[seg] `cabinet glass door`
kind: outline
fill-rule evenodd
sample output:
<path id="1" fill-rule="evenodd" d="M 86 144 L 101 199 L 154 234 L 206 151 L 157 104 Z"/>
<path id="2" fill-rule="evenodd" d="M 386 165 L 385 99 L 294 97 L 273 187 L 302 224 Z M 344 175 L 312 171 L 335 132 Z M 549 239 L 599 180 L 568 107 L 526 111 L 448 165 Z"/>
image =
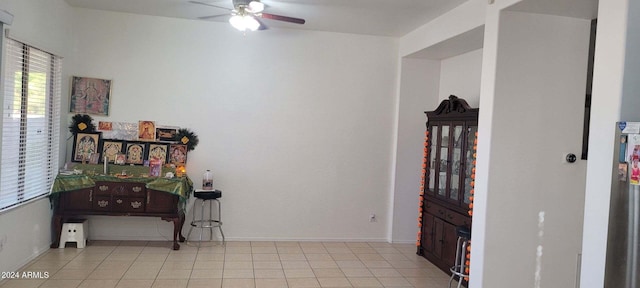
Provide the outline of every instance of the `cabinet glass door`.
<path id="1" fill-rule="evenodd" d="M 436 155 L 437 151 L 435 147 L 437 147 L 438 135 L 438 126 L 434 124 L 431 129 L 429 140 L 429 153 L 428 158 L 429 156 L 428 169 L 428 187 L 427 185 L 429 191 L 434 191 L 436 183 L 435 179 L 436 171 Z"/>
<path id="2" fill-rule="evenodd" d="M 477 131 L 477 126 L 467 126 L 466 137 L 467 140 L 465 156 L 464 189 L 464 203 L 468 204 L 471 202 L 470 199 L 471 194 L 470 192 L 473 187 L 471 186 L 473 170 L 474 165 L 473 163 L 474 159 L 473 155 L 475 150 L 473 149 L 476 136 L 475 135 Z"/>
<path id="3" fill-rule="evenodd" d="M 455 125 L 453 129 L 453 142 L 452 144 L 453 150 L 451 154 L 452 159 L 450 163 L 452 164 L 450 181 L 449 185 L 450 189 L 449 198 L 451 200 L 458 201 L 460 196 L 459 195 L 460 175 L 461 169 L 460 165 L 462 161 L 462 150 L 463 146 L 462 139 L 463 125 Z"/>
<path id="4" fill-rule="evenodd" d="M 437 194 L 441 196 L 446 197 L 447 180 L 447 172 L 449 168 L 448 152 L 449 146 L 449 125 L 443 125 L 441 128 L 441 139 L 440 143 L 439 160 L 440 163 L 438 171 L 439 172 L 438 187 Z"/>

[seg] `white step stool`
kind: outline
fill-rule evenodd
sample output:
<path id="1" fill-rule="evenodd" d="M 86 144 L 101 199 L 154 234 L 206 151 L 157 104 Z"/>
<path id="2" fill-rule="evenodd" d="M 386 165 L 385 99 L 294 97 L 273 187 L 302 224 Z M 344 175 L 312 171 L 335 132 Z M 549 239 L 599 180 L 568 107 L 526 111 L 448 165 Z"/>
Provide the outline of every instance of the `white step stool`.
<path id="1" fill-rule="evenodd" d="M 88 219 L 71 219 L 63 224 L 61 231 L 59 248 L 65 248 L 66 242 L 77 242 L 77 248 L 85 248 L 89 230 L 88 229 Z"/>

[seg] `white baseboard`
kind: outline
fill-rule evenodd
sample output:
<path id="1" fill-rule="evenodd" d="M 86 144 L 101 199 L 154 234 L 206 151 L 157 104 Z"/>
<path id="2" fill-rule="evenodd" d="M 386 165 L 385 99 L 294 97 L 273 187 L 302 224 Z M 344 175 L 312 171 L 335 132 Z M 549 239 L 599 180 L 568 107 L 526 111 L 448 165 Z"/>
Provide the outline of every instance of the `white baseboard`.
<path id="1" fill-rule="evenodd" d="M 285 241 L 304 242 L 387 242 L 387 240 L 383 238 L 289 238 L 267 237 L 227 237 L 226 240 L 229 241 L 268 241 L 281 242 Z"/>
<path id="2" fill-rule="evenodd" d="M 417 242 L 414 240 L 396 240 L 391 242 L 394 244 L 414 244 Z"/>
<path id="3" fill-rule="evenodd" d="M 282 237 L 284 238 L 276 237 L 226 237 L 225 241 L 285 241 L 308 242 L 389 242 L 383 238 L 290 238 Z M 161 236 L 124 236 L 120 235 L 116 236 L 112 235 L 92 235 L 89 240 L 100 240 L 123 241 L 172 241 L 174 240 Z M 196 240 L 194 238 L 192 234 L 192 240 Z"/>

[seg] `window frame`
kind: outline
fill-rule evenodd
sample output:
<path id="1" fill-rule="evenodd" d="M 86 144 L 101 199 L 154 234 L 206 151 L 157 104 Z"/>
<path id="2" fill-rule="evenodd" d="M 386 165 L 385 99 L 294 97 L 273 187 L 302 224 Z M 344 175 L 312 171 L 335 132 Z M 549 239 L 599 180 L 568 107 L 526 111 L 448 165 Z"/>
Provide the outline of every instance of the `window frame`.
<path id="1" fill-rule="evenodd" d="M 0 214 L 48 196 L 59 167 L 60 139 L 62 58 L 54 54 L 20 41 L 7 37 L 3 37 L 2 42 L 3 53 L 2 96 L 3 110 L 0 146 Z M 15 127 L 19 127 L 19 134 L 17 163 L 15 157 L 8 157 L 16 147 L 15 141 L 6 144 L 5 133 L 15 132 Z M 31 84 L 29 78 L 44 73 L 45 82 L 39 84 L 33 93 L 29 91 Z M 30 112 L 29 99 L 42 105 L 44 112 Z M 21 121 L 18 125 L 4 122 L 13 118 Z M 3 172 L 17 167 L 17 171 L 7 176 Z M 43 161 L 29 161 L 32 156 L 43 157 Z M 29 68 L 33 66 L 35 68 L 33 72 Z M 7 101 L 12 101 L 13 105 L 9 105 Z M 38 116 L 42 116 L 42 120 L 37 120 Z M 30 130 L 36 129 L 36 135 Z M 19 88 L 14 85 L 19 81 Z M 19 111 L 14 108 L 20 106 Z M 21 69 L 13 69 L 21 66 Z M 40 134 L 45 131 L 44 135 Z"/>

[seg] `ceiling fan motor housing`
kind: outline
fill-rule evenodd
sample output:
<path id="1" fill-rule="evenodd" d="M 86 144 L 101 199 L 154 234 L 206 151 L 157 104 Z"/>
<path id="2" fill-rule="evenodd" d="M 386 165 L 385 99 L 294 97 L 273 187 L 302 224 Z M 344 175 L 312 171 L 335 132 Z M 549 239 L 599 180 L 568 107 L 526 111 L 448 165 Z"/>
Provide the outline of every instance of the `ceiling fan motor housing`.
<path id="1" fill-rule="evenodd" d="M 233 0 L 232 3 L 233 1 L 233 6 L 236 7 L 241 6 L 239 5 L 248 6 L 250 5 L 248 4 L 254 0 Z"/>
<path id="2" fill-rule="evenodd" d="M 268 28 L 257 18 L 261 18 L 299 24 L 304 24 L 305 20 L 301 18 L 290 17 L 263 12 L 265 5 L 259 0 L 232 0 L 234 8 L 230 9 L 220 6 L 194 0 L 189 0 L 190 3 L 213 7 L 230 11 L 232 16 L 229 20 L 234 27 L 242 31 L 248 28 L 254 29 L 250 27 L 260 28 L 263 31 Z M 225 15 L 223 14 L 217 15 L 198 17 L 201 19 L 208 19 Z M 245 24 L 240 25 L 241 22 Z M 238 25 L 234 25 L 235 22 Z"/>

